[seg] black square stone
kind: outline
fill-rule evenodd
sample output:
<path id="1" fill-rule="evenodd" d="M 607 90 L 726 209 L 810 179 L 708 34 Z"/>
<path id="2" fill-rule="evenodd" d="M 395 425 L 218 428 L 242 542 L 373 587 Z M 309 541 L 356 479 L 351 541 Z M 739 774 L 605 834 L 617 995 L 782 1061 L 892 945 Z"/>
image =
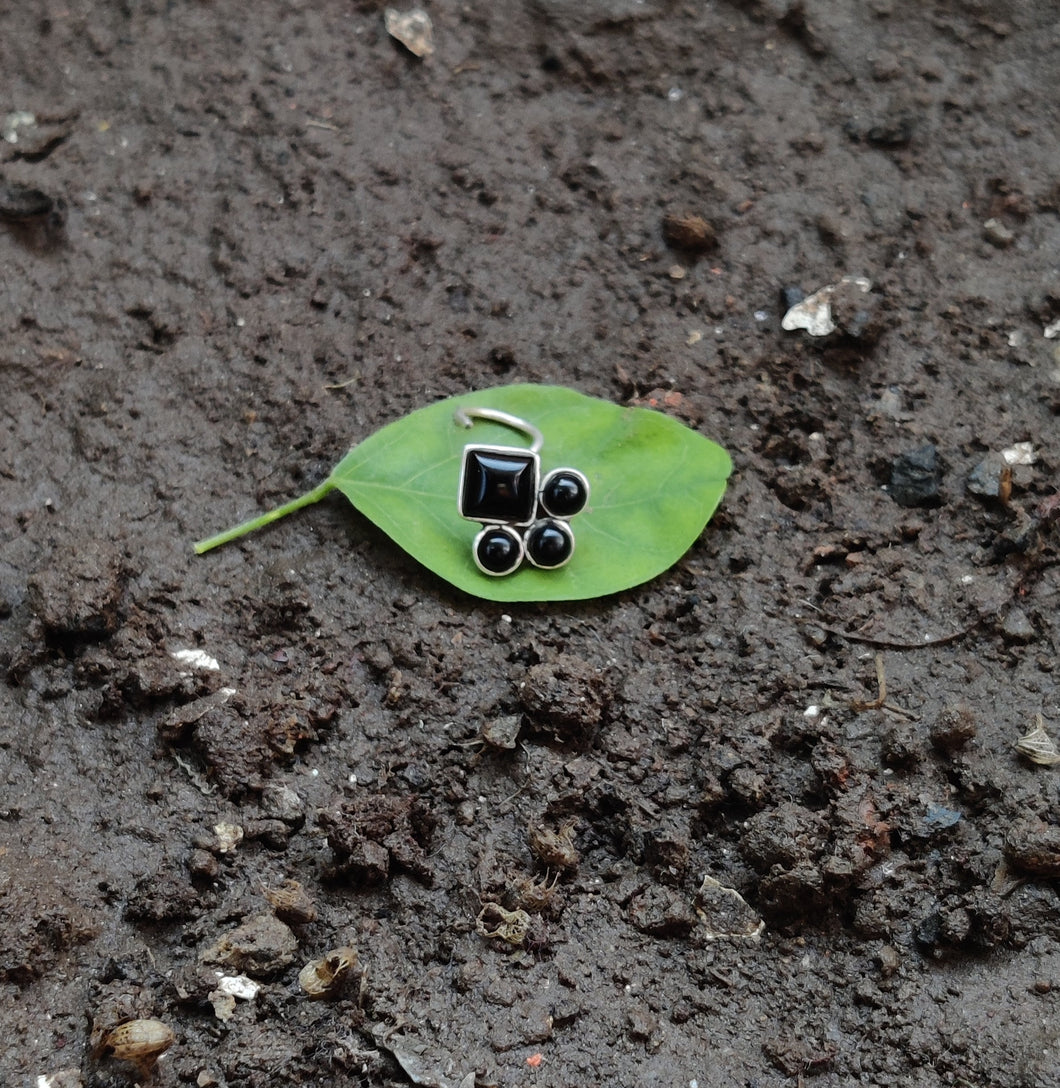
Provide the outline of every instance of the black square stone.
<path id="1" fill-rule="evenodd" d="M 467 447 L 465 451 L 459 513 L 467 519 L 485 522 L 524 524 L 533 520 L 536 511 L 538 480 L 538 458 L 534 453 L 495 447 Z"/>

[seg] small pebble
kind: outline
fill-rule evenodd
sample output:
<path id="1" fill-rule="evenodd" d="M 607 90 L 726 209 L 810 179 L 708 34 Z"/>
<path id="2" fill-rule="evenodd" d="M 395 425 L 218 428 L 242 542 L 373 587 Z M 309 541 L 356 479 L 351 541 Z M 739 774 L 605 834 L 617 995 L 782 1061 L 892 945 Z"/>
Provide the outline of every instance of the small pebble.
<path id="1" fill-rule="evenodd" d="M 785 312 L 796 306 L 803 301 L 806 296 L 803 290 L 799 286 L 789 285 L 781 288 L 779 293 L 781 310 Z"/>
<path id="2" fill-rule="evenodd" d="M 984 498 L 999 499 L 1002 503 L 1007 502 L 1011 494 L 1012 472 L 1011 468 L 1000 454 L 990 453 L 969 474 L 967 481 L 967 490 L 971 493 Z"/>
<path id="3" fill-rule="evenodd" d="M 431 55 L 434 51 L 433 27 L 430 17 L 426 11 L 420 8 L 413 8 L 404 12 L 388 7 L 384 14 L 385 27 L 388 33 L 415 56 L 421 58 Z"/>
<path id="4" fill-rule="evenodd" d="M 518 735 L 522 726 L 522 715 L 506 715 L 486 722 L 483 726 L 481 735 L 486 744 L 497 749 L 511 750 L 517 747 Z"/>
<path id="5" fill-rule="evenodd" d="M 203 880 L 214 880 L 218 876 L 220 867 L 216 856 L 211 852 L 201 849 L 193 849 L 188 860 L 188 867 L 192 876 Z"/>
<path id="6" fill-rule="evenodd" d="M 9 221 L 20 222 L 42 218 L 50 214 L 55 206 L 55 201 L 42 191 L 15 183 L 8 183 L 0 179 L 0 219 Z"/>
<path id="7" fill-rule="evenodd" d="M 271 783 L 265 786 L 262 792 L 261 807 L 263 814 L 268 818 L 277 819 L 295 827 L 300 827 L 305 821 L 305 804 L 301 797 L 291 788 L 283 784 Z"/>
<path id="8" fill-rule="evenodd" d="M 893 767 L 912 767 L 920 760 L 920 745 L 917 731 L 910 722 L 893 723 L 883 732 L 881 748 L 881 757 L 886 765 Z"/>
<path id="9" fill-rule="evenodd" d="M 1021 608 L 1011 608 L 1004 619 L 1002 630 L 1005 638 L 1011 642 L 1030 642 L 1036 637 L 1036 632 L 1026 613 Z"/>
<path id="10" fill-rule="evenodd" d="M 885 50 L 870 54 L 869 58 L 871 62 L 873 79 L 880 83 L 895 79 L 901 75 L 901 66 L 898 56 L 892 52 Z"/>
<path id="11" fill-rule="evenodd" d="M 684 216 L 666 215 L 662 222 L 662 234 L 668 245 L 677 250 L 696 255 L 700 255 L 709 252 L 717 247 L 717 237 L 713 226 L 703 218 L 695 215 Z"/>
<path id="12" fill-rule="evenodd" d="M 983 225 L 983 236 L 986 241 L 998 248 L 1008 248 L 1015 239 L 1015 234 L 998 219 L 990 218 Z"/>
<path id="13" fill-rule="evenodd" d="M 936 446 L 929 444 L 899 455 L 892 464 L 890 494 L 895 502 L 905 507 L 938 505 L 941 473 Z"/>

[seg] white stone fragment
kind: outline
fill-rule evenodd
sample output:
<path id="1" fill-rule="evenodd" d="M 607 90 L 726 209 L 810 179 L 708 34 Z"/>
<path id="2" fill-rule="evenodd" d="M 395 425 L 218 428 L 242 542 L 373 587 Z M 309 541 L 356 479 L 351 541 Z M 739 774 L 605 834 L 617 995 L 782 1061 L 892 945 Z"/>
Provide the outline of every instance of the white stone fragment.
<path id="1" fill-rule="evenodd" d="M 836 327 L 832 317 L 831 300 L 838 287 L 843 284 L 853 284 L 863 293 L 869 293 L 873 284 L 866 277 L 846 276 L 836 284 L 827 285 L 807 297 L 788 310 L 782 319 L 781 326 L 786 331 L 804 330 L 810 335 L 816 337 L 830 335 Z"/>
<path id="2" fill-rule="evenodd" d="M 244 829 L 240 825 L 223 822 L 214 826 L 213 830 L 217 837 L 218 843 L 218 852 L 224 854 L 234 851 L 244 837 Z"/>
<path id="3" fill-rule="evenodd" d="M 28 128 L 36 125 L 36 118 L 33 113 L 25 111 L 14 111 L 4 116 L 0 125 L 0 136 L 6 142 L 13 144 L 18 142 L 18 130 L 23 127 Z"/>
<path id="4" fill-rule="evenodd" d="M 171 656 L 180 663 L 188 665 L 194 669 L 198 669 L 206 671 L 219 671 L 220 667 L 219 662 L 213 657 L 201 650 L 195 649 L 181 649 L 171 652 Z"/>
<path id="5" fill-rule="evenodd" d="M 428 56 L 434 52 L 433 28 L 431 20 L 427 12 L 420 8 L 414 8 L 404 12 L 388 7 L 384 14 L 385 25 L 387 32 L 418 58 Z"/>
<path id="6" fill-rule="evenodd" d="M 83 1081 L 79 1070 L 71 1067 L 49 1074 L 38 1075 L 35 1088 L 82 1088 Z"/>
<path id="7" fill-rule="evenodd" d="M 696 897 L 695 911 L 704 927 L 702 933 L 708 941 L 724 939 L 741 939 L 757 943 L 765 929 L 765 922 L 735 889 L 724 885 L 709 875 L 705 875 Z"/>
<path id="8" fill-rule="evenodd" d="M 1001 451 L 1002 457 L 1008 466 L 1029 466 L 1035 464 L 1037 459 L 1032 443 L 1028 442 L 1019 442 Z"/>
<path id="9" fill-rule="evenodd" d="M 225 976 L 221 972 L 217 972 L 218 981 L 217 990 L 224 994 L 243 1001 L 252 1001 L 261 989 L 261 984 L 245 975 Z"/>

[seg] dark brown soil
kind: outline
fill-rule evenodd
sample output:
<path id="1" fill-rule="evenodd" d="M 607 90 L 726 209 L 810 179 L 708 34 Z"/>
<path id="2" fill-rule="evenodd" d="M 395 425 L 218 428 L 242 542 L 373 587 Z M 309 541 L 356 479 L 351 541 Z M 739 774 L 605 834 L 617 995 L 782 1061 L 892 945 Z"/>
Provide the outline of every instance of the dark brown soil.
<path id="1" fill-rule="evenodd" d="M 1 4 L 0 278 L 0 1083 L 21 1088 L 423 1084 L 441 1086 L 992 1086 L 1047 1088 L 1060 1084 L 1060 768 L 1031 763 L 1013 747 L 1039 714 L 1059 738 L 1060 120 L 1056 4 L 893 0 L 430 2 L 437 52 L 420 61 L 386 36 L 381 5 L 353 0 Z M 433 399 L 512 381 L 560 383 L 613 401 L 657 404 L 731 449 L 737 469 L 718 516 L 682 562 L 644 588 L 579 606 L 496 608 L 440 584 L 338 497 L 201 559 L 190 542 L 318 483 L 353 442 Z M 846 275 L 868 276 L 873 292 L 840 291 L 831 338 L 781 331 L 782 289 L 815 290 Z M 177 1038 L 155 1067 L 123 1061 L 130 1017 L 160 1020 Z M 1035 463 L 1005 467 L 997 456 L 1029 442 Z M 318 997 L 303 994 L 298 973 L 318 958 Z M 225 995 L 221 981 L 244 972 L 260 985 Z"/>

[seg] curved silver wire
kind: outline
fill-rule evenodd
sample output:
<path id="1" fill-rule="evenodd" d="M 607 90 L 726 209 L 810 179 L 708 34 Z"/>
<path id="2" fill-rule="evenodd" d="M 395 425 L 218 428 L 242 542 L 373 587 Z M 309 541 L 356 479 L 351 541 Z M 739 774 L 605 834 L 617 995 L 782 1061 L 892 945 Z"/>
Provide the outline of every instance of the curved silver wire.
<path id="1" fill-rule="evenodd" d="M 521 432 L 531 439 L 530 453 L 539 453 L 543 444 L 543 437 L 540 431 L 530 423 L 509 413 L 485 407 L 460 407 L 454 413 L 454 422 L 460 426 L 471 428 L 476 418 L 501 424 Z"/>

